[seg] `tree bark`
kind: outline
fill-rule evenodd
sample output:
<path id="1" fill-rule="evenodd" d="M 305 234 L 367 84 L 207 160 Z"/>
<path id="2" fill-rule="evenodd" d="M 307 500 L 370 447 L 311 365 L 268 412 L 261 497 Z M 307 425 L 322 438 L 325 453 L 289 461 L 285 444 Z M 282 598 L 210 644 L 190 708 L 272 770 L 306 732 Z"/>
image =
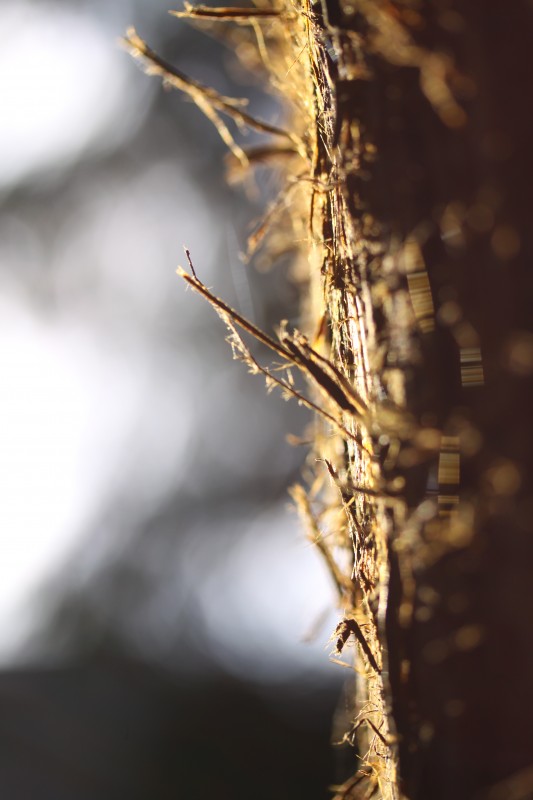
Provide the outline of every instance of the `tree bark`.
<path id="1" fill-rule="evenodd" d="M 184 275 L 230 325 L 235 351 L 253 369 L 317 411 L 308 485 L 292 490 L 301 515 L 331 570 L 343 615 L 335 635 L 338 655 L 352 638 L 356 649 L 355 713 L 345 738 L 357 743 L 360 767 L 336 797 L 429 800 L 520 800 L 533 796 L 533 638 L 529 632 L 533 613 L 533 245 L 531 218 L 533 206 L 533 5 L 525 0 L 430 0 L 300 0 L 287 3 L 253 10 L 187 10 L 189 16 L 236 22 L 257 37 L 257 68 L 262 65 L 292 111 L 288 130 L 258 122 L 232 101 L 189 81 L 159 59 L 132 33 L 127 43 L 163 77 L 188 92 L 215 124 L 242 166 L 257 158 L 285 158 L 287 187 L 267 221 L 290 245 L 298 240 L 306 335 L 283 328 L 277 344 L 208 292 L 196 276 Z M 256 361 L 237 331 L 245 329 L 306 377 L 314 394 L 310 399 Z M 245 153 L 219 118 L 223 114 L 275 137 L 280 144 Z M 266 224 L 253 239 L 254 245 L 264 236 Z"/>
<path id="2" fill-rule="evenodd" d="M 353 594 L 345 615 L 355 617 L 380 669 L 374 670 L 361 644 L 357 704 L 367 776 L 346 786 L 337 796 L 366 797 L 376 780 L 383 798 L 527 798 L 533 794 L 533 639 L 529 630 L 533 616 L 533 461 L 533 246 L 530 217 L 533 207 L 533 106 L 528 99 L 533 79 L 533 8 L 529 2 L 418 2 L 378 0 L 329 0 L 306 9 L 315 100 L 316 148 L 312 169 L 317 185 L 331 187 L 320 195 L 323 266 L 310 280 L 319 283 L 325 317 L 330 357 L 355 388 L 364 410 L 347 415 L 363 447 L 348 439 L 335 447 L 335 477 L 341 485 L 354 551 Z"/>

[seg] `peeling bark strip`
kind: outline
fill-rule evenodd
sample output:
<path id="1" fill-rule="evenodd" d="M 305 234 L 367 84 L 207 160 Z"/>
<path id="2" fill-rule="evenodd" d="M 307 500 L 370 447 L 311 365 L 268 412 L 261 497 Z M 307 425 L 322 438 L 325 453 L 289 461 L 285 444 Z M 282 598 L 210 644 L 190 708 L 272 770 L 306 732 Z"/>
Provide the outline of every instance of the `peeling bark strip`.
<path id="1" fill-rule="evenodd" d="M 358 741 L 354 778 L 337 789 L 336 797 L 423 800 L 526 800 L 533 792 L 533 579 L 533 103 L 533 5 L 525 0 L 319 0 L 281 0 L 252 9 L 189 7 L 179 14 L 205 25 L 228 24 L 256 43 L 257 58 L 248 67 L 263 69 L 286 102 L 290 119 L 286 131 L 253 119 L 238 102 L 199 86 L 162 62 L 132 33 L 127 44 L 161 75 L 189 93 L 215 125 L 240 163 L 253 165 L 218 114 L 286 141 L 267 143 L 262 154 L 282 152 L 287 178 L 287 214 L 270 214 L 251 244 L 267 247 L 269 225 L 301 248 L 295 269 L 304 285 L 302 333 L 282 328 L 278 343 L 251 325 L 209 291 L 194 274 L 182 276 L 213 305 L 229 327 L 234 353 L 284 392 L 316 411 L 310 485 L 292 489 L 303 521 L 332 574 L 343 615 L 335 634 L 339 653 L 352 633 L 358 642 L 356 716 L 346 738 Z M 259 365 L 236 329 L 252 334 L 283 360 L 283 368 Z M 309 397 L 294 389 L 290 369 L 300 370 L 308 379 Z"/>

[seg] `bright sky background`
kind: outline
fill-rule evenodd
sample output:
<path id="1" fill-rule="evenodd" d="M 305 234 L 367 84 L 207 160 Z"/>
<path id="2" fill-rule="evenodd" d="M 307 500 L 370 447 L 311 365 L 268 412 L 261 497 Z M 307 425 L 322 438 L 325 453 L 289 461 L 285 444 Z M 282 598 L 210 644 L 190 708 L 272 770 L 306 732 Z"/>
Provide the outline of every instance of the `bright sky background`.
<path id="1" fill-rule="evenodd" d="M 35 6 L 21 2 L 4 2 L 0 9 L 0 29 L 4 33 L 0 50 L 0 94 L 2 113 L 0 129 L 0 185 L 10 185 L 39 170 L 46 170 L 75 160 L 87 146 L 105 142 L 106 148 L 115 145 L 141 120 L 135 114 L 139 107 L 136 101 L 143 88 L 129 85 L 126 59 L 117 47 L 110 47 L 109 31 L 98 26 L 95 20 L 88 16 L 44 3 Z"/>
<path id="2" fill-rule="evenodd" d="M 61 320 L 43 319 L 17 295 L 9 281 L 3 288 L 0 315 L 0 463 L 2 556 L 0 560 L 0 651 L 5 657 L 25 633 L 31 614 L 24 610 L 24 602 L 46 574 L 61 561 L 104 498 L 109 475 L 134 414 L 132 406 L 134 371 L 125 372 L 118 361 L 90 331 Z M 129 85 L 126 60 L 104 29 L 99 27 L 93 18 L 45 3 L 38 5 L 5 2 L 0 8 L 0 29 L 4 33 L 0 54 L 0 106 L 3 114 L 0 129 L 0 192 L 24 180 L 73 163 L 87 147 L 112 148 L 131 132 L 141 119 L 130 111 L 144 89 Z M 15 258 L 2 268 L 19 269 Z M 105 440 L 106 460 L 97 457 Z M 5 248 L 0 257 L 10 258 Z"/>
<path id="3" fill-rule="evenodd" d="M 32 625 L 31 595 L 66 559 L 124 478 L 133 440 L 138 473 L 126 473 L 152 501 L 180 478 L 180 464 L 184 464 L 195 413 L 165 362 L 154 366 L 150 352 L 138 341 L 110 343 L 105 326 L 76 313 L 52 315 L 43 313 L 20 292 L 15 277 L 21 269 L 39 268 L 40 251 L 30 229 L 20 234 L 26 250 L 0 243 L 4 282 L 0 296 L 0 538 L 0 662 L 8 662 Z M 20 183 L 73 164 L 87 149 L 111 150 L 133 133 L 147 111 L 154 82 L 138 76 L 116 43 L 119 30 L 113 34 L 94 17 L 44 3 L 34 5 L 6 1 L 0 8 L 0 29 L 3 33 L 0 51 L 0 196 Z M 57 233 L 59 246 L 55 268 L 68 276 L 69 269 L 85 270 L 100 280 L 103 306 L 115 307 L 122 297 L 121 314 L 131 308 L 150 328 L 175 285 L 174 268 L 182 256 L 176 230 L 177 218 L 200 259 L 211 246 L 203 232 L 211 226 L 196 188 L 172 165 L 161 163 L 120 189 L 100 188 L 93 205 L 87 205 L 85 230 L 69 229 L 69 219 Z M 229 647 L 250 670 L 250 642 L 258 674 L 274 661 L 306 661 L 310 652 L 301 648 L 301 637 L 333 599 L 323 565 L 301 539 L 296 547 L 288 532 L 297 530 L 297 523 L 281 509 L 271 518 L 259 520 L 235 548 L 234 556 L 211 581 L 200 603 L 214 641 L 220 636 L 219 659 L 234 664 L 225 654 Z M 166 214 L 144 204 L 145 197 L 161 195 Z M 315 664 L 328 666 L 322 638 Z M 154 274 L 153 263 L 163 263 L 163 279 Z M 180 370 L 191 369 L 190 383 L 200 380 L 184 360 Z"/>

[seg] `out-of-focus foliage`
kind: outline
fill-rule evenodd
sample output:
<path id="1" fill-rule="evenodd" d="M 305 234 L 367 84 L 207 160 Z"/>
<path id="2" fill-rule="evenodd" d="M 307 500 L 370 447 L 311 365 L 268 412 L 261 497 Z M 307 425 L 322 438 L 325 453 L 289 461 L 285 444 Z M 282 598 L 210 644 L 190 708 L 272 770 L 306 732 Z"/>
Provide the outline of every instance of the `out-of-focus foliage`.
<path id="1" fill-rule="evenodd" d="M 295 407 L 264 396 L 263 388 L 230 361 L 220 325 L 192 296 L 186 296 L 174 273 L 185 243 L 191 249 L 203 277 L 235 305 L 268 329 L 275 319 L 294 314 L 295 293 L 282 262 L 268 279 L 239 263 L 239 252 L 277 177 L 261 172 L 255 200 L 226 187 L 223 146 L 196 108 L 142 76 L 115 43 L 122 22 L 134 21 L 161 51 L 184 70 L 228 93 L 243 93 L 243 87 L 232 85 L 229 50 L 221 44 L 144 4 L 51 4 L 47 6 L 8 3 L 2 13 L 12 33 L 3 59 L 10 59 L 9 79 L 4 76 L 7 118 L 3 144 L 8 156 L 0 180 L 3 190 L 0 248 L 5 330 L 3 410 L 5 437 L 1 468 L 9 486 L 1 524 L 9 539 L 9 579 L 1 609 L 6 616 L 16 609 L 17 621 L 5 635 L 5 649 L 26 639 L 25 654 L 65 654 L 94 647 L 101 637 L 115 637 L 174 668 L 196 661 L 184 640 L 197 642 L 199 652 L 238 670 L 264 675 L 281 664 L 308 664 L 312 650 L 297 643 L 328 601 L 327 581 L 313 555 L 298 540 L 297 524 L 285 511 L 285 488 L 298 468 L 300 454 L 284 442 L 285 433 L 301 430 L 304 420 Z M 280 113 L 265 93 L 251 87 L 251 101 L 267 118 Z M 310 576 L 324 588 L 319 600 Z"/>
<path id="2" fill-rule="evenodd" d="M 268 277 L 238 262 L 247 235 L 276 187 L 275 173 L 258 172 L 255 195 L 226 187 L 223 144 L 196 108 L 144 76 L 116 42 L 130 22 L 166 57 L 188 73 L 227 94 L 246 94 L 264 118 L 279 119 L 275 102 L 248 76 L 246 86 L 235 84 L 231 48 L 166 15 L 167 2 L 124 2 L 3 3 L 0 13 L 5 42 L 0 58 L 0 92 L 3 120 L 0 136 L 1 426 L 0 474 L 3 490 L 0 524 L 3 539 L 0 652 L 7 670 L 0 679 L 0 698 L 12 711 L 2 714 L 0 784 L 11 797 L 35 797 L 30 772 L 44 797 L 175 797 L 196 787 L 195 796 L 237 797 L 238 763 L 211 763 L 210 704 L 226 716 L 233 703 L 238 710 L 228 738 L 241 750 L 254 718 L 282 742 L 293 737 L 325 743 L 338 674 L 323 655 L 330 626 L 319 619 L 330 603 L 331 589 L 321 563 L 299 532 L 296 516 L 288 510 L 287 488 L 300 467 L 302 454 L 285 442 L 286 433 L 301 433 L 307 421 L 301 410 L 265 393 L 263 385 L 232 361 L 220 322 L 174 276 L 186 244 L 204 280 L 266 331 L 280 318 L 294 316 L 297 296 L 282 259 Z M 182 753 L 168 774 L 168 786 L 146 794 L 150 782 L 123 764 L 112 768 L 94 743 L 106 729 L 110 753 L 127 730 L 141 737 L 125 758 L 142 770 L 160 769 L 169 746 Z M 297 713 L 283 697 L 282 682 L 301 687 Z M 121 684 L 137 674 L 143 709 Z M 289 721 L 307 707 L 309 726 L 300 732 Z M 29 752 L 38 752 L 42 768 L 28 770 Z M 61 756 L 74 782 L 54 771 Z M 50 664 L 62 669 L 54 680 L 42 670 Z M 55 712 L 38 715 L 42 702 Z M 322 796 L 324 779 L 317 781 L 317 797 Z M 314 642 L 303 641 L 315 626 Z"/>

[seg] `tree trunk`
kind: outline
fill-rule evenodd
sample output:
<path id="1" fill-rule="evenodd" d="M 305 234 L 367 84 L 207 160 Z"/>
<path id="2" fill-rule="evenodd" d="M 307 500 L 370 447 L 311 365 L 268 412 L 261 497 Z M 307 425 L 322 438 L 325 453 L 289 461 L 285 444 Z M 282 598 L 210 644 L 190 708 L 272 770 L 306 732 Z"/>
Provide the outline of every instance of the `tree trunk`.
<path id="1" fill-rule="evenodd" d="M 233 345 L 254 371 L 263 371 L 235 331 L 242 326 L 306 376 L 315 395 L 308 401 L 288 381 L 282 388 L 317 411 L 310 486 L 292 491 L 302 515 L 335 580 L 343 615 L 336 634 L 339 655 L 352 636 L 357 652 L 354 720 L 345 737 L 358 744 L 360 770 L 338 791 L 337 798 L 521 800 L 533 796 L 533 638 L 529 631 L 533 613 L 533 233 L 533 105 L 528 97 L 533 81 L 533 5 L 525 0 L 434 0 L 424 3 L 413 0 L 302 0 L 237 16 L 229 8 L 214 12 L 255 32 L 260 57 L 292 112 L 290 130 L 262 128 L 283 143 L 263 150 L 261 157 L 287 158 L 287 188 L 270 220 L 279 236 L 291 220 L 290 241 L 299 240 L 307 337 L 284 329 L 276 345 L 210 294 L 195 276 L 185 278 L 212 302 L 234 332 Z M 201 107 L 232 115 L 213 95 L 199 98 L 188 88 Z M 219 128 L 242 165 L 252 159 Z M 138 41 L 129 40 L 140 54 L 151 59 Z M 168 65 L 154 62 L 167 79 Z"/>
<path id="2" fill-rule="evenodd" d="M 372 0 L 331 1 L 305 9 L 315 101 L 316 147 L 311 170 L 321 196 L 313 214 L 321 216 L 323 261 L 310 279 L 324 305 L 315 314 L 325 314 L 329 355 L 363 401 L 342 417 L 361 440 L 327 444 L 349 523 L 354 559 L 352 604 L 345 616 L 355 618 L 361 665 L 357 703 L 367 777 L 348 784 L 338 796 L 366 797 L 374 780 L 383 798 L 524 798 L 533 796 L 533 638 L 529 630 L 533 616 L 533 463 L 533 246 L 530 215 L 533 209 L 533 106 L 528 99 L 533 80 L 533 8 L 529 2 L 395 2 Z"/>

